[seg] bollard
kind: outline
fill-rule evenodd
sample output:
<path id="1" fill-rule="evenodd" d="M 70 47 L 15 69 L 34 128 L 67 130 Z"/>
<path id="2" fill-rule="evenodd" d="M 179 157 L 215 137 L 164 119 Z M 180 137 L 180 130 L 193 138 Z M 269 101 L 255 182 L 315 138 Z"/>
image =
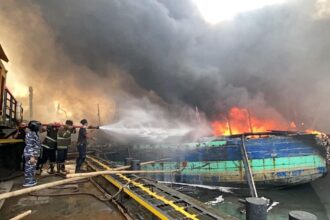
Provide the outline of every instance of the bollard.
<path id="1" fill-rule="evenodd" d="M 131 163 L 131 170 L 141 170 L 141 167 L 140 160 L 132 160 Z"/>
<path id="2" fill-rule="evenodd" d="M 134 159 L 130 157 L 126 157 L 128 158 L 125 158 L 124 163 L 126 166 L 129 165 L 131 165 L 131 161 Z"/>
<path id="3" fill-rule="evenodd" d="M 304 211 L 294 210 L 295 211 L 290 211 L 289 216 L 289 220 L 317 220 L 317 217 L 315 215 Z"/>
<path id="4" fill-rule="evenodd" d="M 246 220 L 267 220 L 267 201 L 261 198 L 251 197 L 250 198 L 246 198 Z"/>

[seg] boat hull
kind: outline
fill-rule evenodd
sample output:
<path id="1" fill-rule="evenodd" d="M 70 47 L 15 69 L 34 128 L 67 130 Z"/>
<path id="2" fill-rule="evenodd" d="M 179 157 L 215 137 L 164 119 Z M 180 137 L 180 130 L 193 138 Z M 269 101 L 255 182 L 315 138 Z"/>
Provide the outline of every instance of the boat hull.
<path id="1" fill-rule="evenodd" d="M 144 161 L 158 160 L 165 158 L 170 158 L 169 160 L 151 165 L 143 166 L 143 169 L 150 170 L 166 170 L 181 169 L 181 173 L 168 175 L 166 174 L 153 175 L 157 180 L 194 184 L 221 186 L 241 186 L 247 184 L 244 166 L 240 152 L 241 138 L 223 138 L 221 139 L 199 143 L 193 143 L 178 145 L 136 145 L 128 147 L 113 147 L 112 154 L 107 156 L 107 159 L 114 161 L 123 161 L 126 157 L 130 157 Z M 322 149 L 317 143 L 314 135 L 309 135 L 304 135 L 277 136 L 247 139 L 245 142 L 254 179 L 256 186 L 260 188 L 271 187 L 283 187 L 308 183 L 324 176 L 327 172 L 326 160 Z"/>

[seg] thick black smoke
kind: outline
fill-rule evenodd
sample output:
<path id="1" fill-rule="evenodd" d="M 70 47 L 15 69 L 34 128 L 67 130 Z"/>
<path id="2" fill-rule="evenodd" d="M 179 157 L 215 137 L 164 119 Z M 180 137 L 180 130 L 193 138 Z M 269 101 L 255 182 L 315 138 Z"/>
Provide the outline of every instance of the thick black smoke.
<path id="1" fill-rule="evenodd" d="M 40 9 L 40 13 L 47 24 L 54 31 L 56 43 L 62 48 L 67 56 L 77 65 L 85 65 L 100 77 L 113 75 L 108 66 L 117 68 L 130 75 L 138 86 L 148 91 L 153 91 L 170 104 L 183 104 L 197 107 L 212 119 L 234 106 L 246 107 L 259 117 L 272 115 L 287 120 L 308 123 L 319 129 L 329 129 L 330 120 L 327 116 L 330 109 L 327 98 L 330 91 L 328 86 L 330 77 L 329 71 L 330 63 L 330 19 L 328 11 L 329 5 L 327 1 L 306 0 L 288 1 L 284 4 L 271 6 L 239 15 L 235 19 L 212 26 L 202 20 L 197 8 L 188 0 L 142 0 L 138 1 L 124 0 L 98 0 L 94 1 L 82 0 L 78 1 L 68 0 L 59 2 L 38 0 L 31 3 Z M 136 89 L 125 88 L 134 95 Z"/>

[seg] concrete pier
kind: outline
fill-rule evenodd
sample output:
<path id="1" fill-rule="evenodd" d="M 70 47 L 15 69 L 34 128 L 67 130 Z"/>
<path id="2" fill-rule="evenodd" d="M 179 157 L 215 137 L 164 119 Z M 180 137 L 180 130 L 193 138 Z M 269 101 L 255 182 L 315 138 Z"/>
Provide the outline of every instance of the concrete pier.
<path id="1" fill-rule="evenodd" d="M 251 198 L 246 198 L 246 220 L 267 220 L 267 202 L 263 199 L 262 198 L 250 197 Z"/>

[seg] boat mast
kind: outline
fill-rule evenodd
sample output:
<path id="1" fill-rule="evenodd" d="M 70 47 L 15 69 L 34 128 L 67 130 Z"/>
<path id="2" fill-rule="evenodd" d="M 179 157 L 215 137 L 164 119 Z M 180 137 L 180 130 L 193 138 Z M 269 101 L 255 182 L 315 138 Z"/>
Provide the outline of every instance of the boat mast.
<path id="1" fill-rule="evenodd" d="M 230 117 L 228 114 L 227 117 L 226 117 L 229 131 L 230 135 L 232 135 L 232 129 L 231 124 Z"/>
<path id="2" fill-rule="evenodd" d="M 246 109 L 248 120 L 250 131 L 252 134 L 253 132 L 253 128 L 251 118 L 250 111 L 247 109 Z"/>

